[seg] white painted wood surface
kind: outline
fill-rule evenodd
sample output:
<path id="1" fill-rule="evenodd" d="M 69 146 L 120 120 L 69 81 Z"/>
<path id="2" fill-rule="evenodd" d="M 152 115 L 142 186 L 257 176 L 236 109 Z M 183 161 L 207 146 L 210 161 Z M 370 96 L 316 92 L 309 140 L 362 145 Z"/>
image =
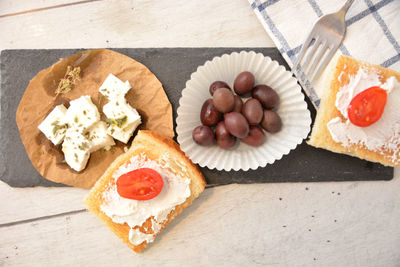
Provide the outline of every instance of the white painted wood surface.
<path id="1" fill-rule="evenodd" d="M 124 245 L 100 222 L 84 209 L 82 201 L 87 191 L 75 188 L 33 188 L 17 189 L 0 182 L 0 266 L 109 265 L 167 265 L 171 266 L 190 265 L 227 265 L 231 266 L 252 265 L 287 266 L 400 266 L 400 174 L 396 168 L 394 180 L 387 182 L 365 182 L 234 185 L 206 189 L 197 201 L 189 208 L 141 255 L 135 255 Z M 25 48 L 159 47 L 242 46 L 256 47 L 273 46 L 245 0 L 179 1 L 101 1 L 78 4 L 38 11 L 31 10 L 71 3 L 80 1 L 54 0 L 22 1 L 0 0 L 0 49 Z M 11 15 L 22 11 L 30 11 L 19 15 Z"/>
<path id="2" fill-rule="evenodd" d="M 273 46 L 272 42 L 258 22 L 249 5 L 245 0 L 226 1 L 201 1 L 171 0 L 154 2 L 149 0 L 130 1 L 118 0 L 106 0 L 93 2 L 29 13 L 22 15 L 3 17 L 0 22 L 1 42 L 1 48 L 68 48 L 127 47 L 197 47 L 220 46 L 244 47 L 249 46 Z M 25 3 L 30 3 L 28 9 L 41 8 L 47 2 L 51 5 L 63 4 L 69 1 L 40 1 L 36 6 L 31 1 L 17 0 L 11 11 L 7 10 L 7 3 L 15 2 L 11 0 L 1 0 L 0 5 L 0 15 L 13 13 L 24 8 Z"/>

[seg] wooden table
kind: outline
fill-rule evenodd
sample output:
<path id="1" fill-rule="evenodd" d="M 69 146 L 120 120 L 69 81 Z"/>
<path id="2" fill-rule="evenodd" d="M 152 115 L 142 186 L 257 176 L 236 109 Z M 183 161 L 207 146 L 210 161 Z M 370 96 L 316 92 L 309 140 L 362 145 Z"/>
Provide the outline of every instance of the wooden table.
<path id="1" fill-rule="evenodd" d="M 394 180 L 387 182 L 362 182 L 232 185 L 206 189 L 199 199 L 168 227 L 144 253 L 135 255 L 97 219 L 85 210 L 82 201 L 88 190 L 73 188 L 12 188 L 0 181 L 0 265 L 48 266 L 63 265 L 101 266 L 108 265 L 215 265 L 322 266 L 400 266 L 400 173 L 396 168 Z M 274 46 L 245 0 L 177 1 L 97 1 L 45 0 L 28 1 L 20 0 L 0 0 L 0 49 L 45 48 L 151 47 L 261 47 Z"/>

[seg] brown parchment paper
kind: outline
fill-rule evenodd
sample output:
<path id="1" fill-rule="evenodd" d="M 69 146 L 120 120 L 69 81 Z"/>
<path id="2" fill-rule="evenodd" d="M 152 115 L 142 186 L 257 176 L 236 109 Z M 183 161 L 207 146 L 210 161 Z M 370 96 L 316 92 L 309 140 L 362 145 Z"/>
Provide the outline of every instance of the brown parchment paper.
<path id="1" fill-rule="evenodd" d="M 172 111 L 172 107 L 160 82 L 152 72 L 142 64 L 127 56 L 110 50 L 102 49 L 83 51 L 66 58 L 61 59 L 51 67 L 41 71 L 31 80 L 19 104 L 16 115 L 16 120 L 22 141 L 33 165 L 44 178 L 56 182 L 83 188 L 91 188 L 117 156 L 124 152 L 124 147 L 130 147 L 132 137 L 127 145 L 115 140 L 117 145 L 110 151 L 97 151 L 91 154 L 89 161 L 85 169 L 79 173 L 71 169 L 67 164 L 62 162 L 61 145 L 56 147 L 39 131 L 38 126 L 57 104 L 66 103 L 83 95 L 90 95 L 94 104 L 96 104 L 101 113 L 102 106 L 107 103 L 97 90 L 110 72 L 123 81 L 128 80 L 133 87 L 126 96 L 128 103 L 138 111 L 142 118 L 142 123 L 138 128 L 153 130 L 168 136 L 174 137 Z M 81 79 L 70 92 L 56 96 L 54 92 L 60 80 L 65 74 L 68 66 L 81 67 Z"/>

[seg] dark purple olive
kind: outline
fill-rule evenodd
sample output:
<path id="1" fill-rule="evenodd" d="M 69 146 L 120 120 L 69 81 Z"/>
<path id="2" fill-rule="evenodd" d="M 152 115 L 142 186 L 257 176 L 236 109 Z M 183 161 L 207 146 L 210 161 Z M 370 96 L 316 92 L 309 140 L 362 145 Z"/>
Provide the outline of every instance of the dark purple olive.
<path id="1" fill-rule="evenodd" d="M 271 110 L 264 110 L 264 116 L 261 122 L 261 124 L 262 128 L 269 132 L 274 133 L 275 133 L 281 130 L 282 124 L 282 122 L 280 116 L 275 112 Z"/>
<path id="2" fill-rule="evenodd" d="M 228 84 L 222 81 L 216 81 L 212 83 L 209 88 L 209 91 L 211 95 L 212 97 L 214 93 L 218 88 L 227 88 L 231 90 L 231 89 Z"/>
<path id="3" fill-rule="evenodd" d="M 259 126 L 253 125 L 251 127 L 250 125 L 249 135 L 244 138 L 241 139 L 243 142 L 251 146 L 258 146 L 262 144 L 264 140 L 265 135 L 263 131 Z"/>
<path id="4" fill-rule="evenodd" d="M 235 102 L 233 111 L 240 112 L 242 111 L 243 103 L 242 99 L 237 95 L 234 95 L 234 98 Z"/>
<path id="5" fill-rule="evenodd" d="M 260 102 L 263 106 L 266 109 L 271 109 L 277 106 L 279 102 L 279 97 L 275 90 L 274 90 L 270 87 L 266 85 L 258 85 L 253 89 L 252 93 L 252 97 L 255 98 L 260 101 Z"/>
<path id="6" fill-rule="evenodd" d="M 202 124 L 208 126 L 215 126 L 222 118 L 222 113 L 219 112 L 214 105 L 212 99 L 209 99 L 205 101 L 202 107 L 200 117 Z"/>
<path id="7" fill-rule="evenodd" d="M 251 91 L 254 86 L 255 80 L 254 75 L 251 73 L 247 71 L 245 71 L 241 73 L 235 78 L 234 85 L 234 90 L 237 94 L 242 95 L 247 93 Z"/>
<path id="8" fill-rule="evenodd" d="M 211 128 L 208 126 L 207 126 L 202 125 L 195 128 L 192 133 L 192 137 L 195 142 L 200 145 L 205 146 L 209 146 L 214 144 L 215 139 L 215 135 Z"/>
<path id="9" fill-rule="evenodd" d="M 231 112 L 229 113 L 224 115 L 225 121 L 225 125 L 227 129 L 232 135 L 237 137 L 239 138 L 243 138 L 247 136 L 249 132 L 249 125 L 246 119 L 241 113 L 237 112 Z"/>
<path id="10" fill-rule="evenodd" d="M 223 113 L 227 113 L 232 111 L 235 103 L 234 96 L 231 90 L 227 88 L 219 88 L 214 92 L 213 97 L 213 101 L 214 105 L 217 109 L 219 111 Z"/>
<path id="11" fill-rule="evenodd" d="M 235 137 L 229 133 L 229 132 L 227 129 L 224 121 L 222 121 L 218 123 L 216 127 L 216 142 L 219 147 L 226 149 L 230 148 L 234 146 L 236 142 L 236 137 Z"/>
<path id="12" fill-rule="evenodd" d="M 245 117 L 249 123 L 253 125 L 258 124 L 261 122 L 263 115 L 263 109 L 261 104 L 257 99 L 251 98 L 244 103 L 242 110 L 242 113 Z"/>

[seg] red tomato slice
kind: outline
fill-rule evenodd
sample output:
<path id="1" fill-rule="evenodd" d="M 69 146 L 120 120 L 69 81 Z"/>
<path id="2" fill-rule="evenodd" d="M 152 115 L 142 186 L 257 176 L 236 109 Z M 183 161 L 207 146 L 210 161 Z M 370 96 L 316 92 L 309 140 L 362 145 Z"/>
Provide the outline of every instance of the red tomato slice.
<path id="1" fill-rule="evenodd" d="M 380 119 L 383 113 L 387 100 L 387 91 L 379 87 L 371 87 L 358 94 L 352 99 L 348 108 L 348 116 L 350 121 L 355 125 L 361 127 L 366 127 L 371 125 Z"/>
<path id="2" fill-rule="evenodd" d="M 119 177 L 116 183 L 117 187 L 117 191 L 120 196 L 124 198 L 132 199 L 137 200 L 147 200 L 151 199 L 155 197 L 161 192 L 163 185 L 163 180 L 160 174 L 156 171 L 152 169 L 148 168 L 140 168 L 124 174 Z"/>

